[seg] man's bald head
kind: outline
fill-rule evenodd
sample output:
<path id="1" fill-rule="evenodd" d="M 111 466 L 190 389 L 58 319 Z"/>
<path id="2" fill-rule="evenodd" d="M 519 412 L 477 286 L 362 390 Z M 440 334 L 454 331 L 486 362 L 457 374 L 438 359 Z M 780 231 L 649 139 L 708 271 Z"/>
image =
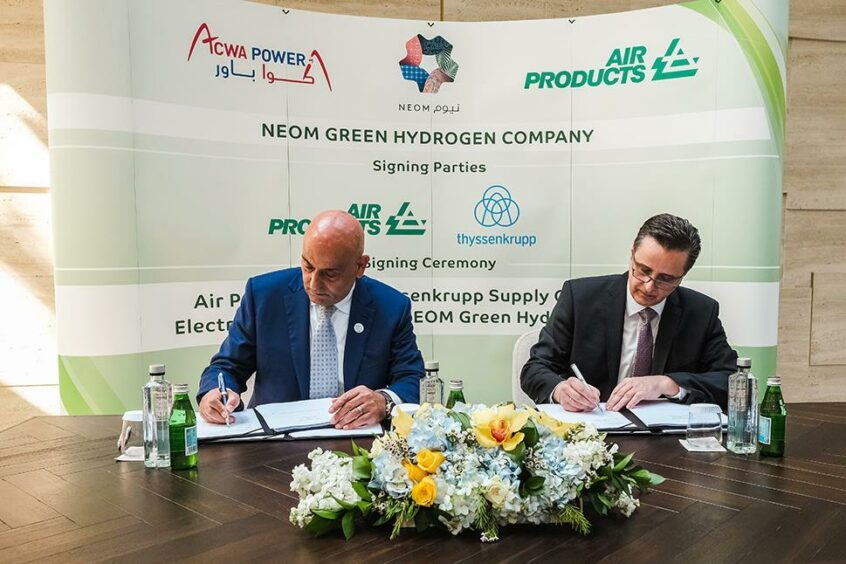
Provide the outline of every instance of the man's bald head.
<path id="1" fill-rule="evenodd" d="M 364 232 L 358 220 L 347 212 L 339 210 L 327 210 L 320 213 L 313 218 L 305 233 L 304 244 L 313 244 L 328 245 L 346 249 L 357 257 L 362 255 L 364 251 Z"/>
<path id="2" fill-rule="evenodd" d="M 327 306 L 336 304 L 348 294 L 357 278 L 362 276 L 369 260 L 364 253 L 364 232 L 358 220 L 348 213 L 340 210 L 328 210 L 320 213 L 313 218 L 304 236 L 302 258 L 302 269 L 304 286 L 312 303 Z"/>

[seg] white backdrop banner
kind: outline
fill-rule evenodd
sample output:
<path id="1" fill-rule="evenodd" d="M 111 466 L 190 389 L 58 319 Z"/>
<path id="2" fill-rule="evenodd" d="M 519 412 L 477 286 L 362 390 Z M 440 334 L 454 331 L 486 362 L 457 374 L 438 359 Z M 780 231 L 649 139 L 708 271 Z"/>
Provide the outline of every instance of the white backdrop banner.
<path id="1" fill-rule="evenodd" d="M 444 378 L 463 378 L 469 400 L 491 402 L 510 399 L 511 352 L 518 335 L 543 326 L 565 279 L 625 271 L 634 233 L 646 217 L 664 211 L 687 217 L 701 230 L 704 252 L 684 283 L 720 299 L 729 341 L 765 375 L 775 369 L 787 12 L 786 3 L 757 0 L 704 0 L 635 12 L 550 20 L 473 23 L 409 21 L 329 15 L 235 1 L 46 0 L 45 7 L 59 362 L 62 399 L 69 413 L 112 413 L 138 407 L 147 363 L 166 362 L 172 379 L 193 384 L 223 339 L 249 276 L 297 264 L 308 219 L 325 208 L 347 209 L 363 223 L 371 275 L 407 293 L 413 302 L 415 329 L 424 358 L 441 360 Z"/>

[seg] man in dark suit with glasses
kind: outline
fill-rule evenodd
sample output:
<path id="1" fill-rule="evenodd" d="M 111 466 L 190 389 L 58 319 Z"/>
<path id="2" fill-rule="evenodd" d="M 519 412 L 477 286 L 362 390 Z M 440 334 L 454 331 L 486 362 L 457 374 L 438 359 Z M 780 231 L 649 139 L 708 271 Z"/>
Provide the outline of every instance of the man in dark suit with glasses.
<path id="1" fill-rule="evenodd" d="M 685 219 L 667 213 L 648 218 L 634 240 L 629 269 L 625 274 L 574 279 L 565 283 L 558 300 L 521 374 L 521 387 L 537 403 L 557 402 L 570 411 L 591 411 L 603 400 L 612 411 L 634 406 L 645 400 L 667 398 L 688 403 L 715 403 L 726 408 L 728 375 L 735 370 L 737 355 L 729 346 L 719 316 L 719 305 L 715 300 L 691 289 L 679 287 L 683 278 L 694 264 L 701 250 L 701 241 L 697 229 Z M 569 366 L 574 363 L 581 369 L 587 384 L 574 377 Z"/>

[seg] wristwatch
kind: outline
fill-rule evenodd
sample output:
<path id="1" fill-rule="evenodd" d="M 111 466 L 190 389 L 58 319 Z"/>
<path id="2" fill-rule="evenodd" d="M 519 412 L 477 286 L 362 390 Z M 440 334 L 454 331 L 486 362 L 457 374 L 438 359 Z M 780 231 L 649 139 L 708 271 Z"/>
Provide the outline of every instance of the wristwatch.
<path id="1" fill-rule="evenodd" d="M 385 399 L 385 411 L 384 418 L 389 418 L 395 405 L 395 403 L 390 394 L 382 390 L 378 390 L 378 393 L 382 395 Z"/>

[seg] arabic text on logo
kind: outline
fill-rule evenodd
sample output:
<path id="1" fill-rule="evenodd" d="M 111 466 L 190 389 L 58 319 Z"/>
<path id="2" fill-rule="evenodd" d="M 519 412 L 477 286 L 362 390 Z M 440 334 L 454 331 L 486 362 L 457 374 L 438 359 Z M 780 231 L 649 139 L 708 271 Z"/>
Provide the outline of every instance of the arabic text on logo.
<path id="1" fill-rule="evenodd" d="M 520 216 L 520 209 L 518 204 L 512 197 L 508 189 L 501 185 L 493 185 L 486 189 L 481 199 L 476 205 L 474 209 L 474 216 L 476 220 L 481 226 L 488 227 L 511 227 L 517 222 Z"/>
<path id="2" fill-rule="evenodd" d="M 308 85 L 323 84 L 332 92 L 332 84 L 326 64 L 317 49 L 313 49 L 308 53 L 283 49 L 225 41 L 218 35 L 213 34 L 208 24 L 204 22 L 198 26 L 191 42 L 187 57 L 187 63 L 198 53 L 207 52 L 213 61 L 222 60 L 215 67 L 214 78 L 229 79 L 241 79 L 268 84 L 287 83 Z M 259 76 L 259 63 L 262 71 Z"/>

